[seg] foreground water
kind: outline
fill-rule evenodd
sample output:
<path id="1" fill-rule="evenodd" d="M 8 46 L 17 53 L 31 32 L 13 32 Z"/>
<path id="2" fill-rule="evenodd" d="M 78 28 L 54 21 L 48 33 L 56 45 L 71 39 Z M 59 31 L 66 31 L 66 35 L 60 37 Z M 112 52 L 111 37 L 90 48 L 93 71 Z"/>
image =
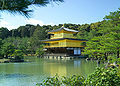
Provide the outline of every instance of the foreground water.
<path id="1" fill-rule="evenodd" d="M 84 59 L 65 60 L 46 59 L 38 58 L 30 58 L 26 60 L 32 61 L 30 62 L 16 63 L 0 63 L 0 86 L 36 86 L 36 83 L 38 83 L 42 81 L 48 77 L 49 76 L 53 76 L 57 73 L 60 76 L 70 76 L 75 74 L 78 75 L 82 75 L 86 76 L 91 73 L 95 70 L 95 67 L 97 67 L 97 63 L 94 61 L 87 61 Z"/>

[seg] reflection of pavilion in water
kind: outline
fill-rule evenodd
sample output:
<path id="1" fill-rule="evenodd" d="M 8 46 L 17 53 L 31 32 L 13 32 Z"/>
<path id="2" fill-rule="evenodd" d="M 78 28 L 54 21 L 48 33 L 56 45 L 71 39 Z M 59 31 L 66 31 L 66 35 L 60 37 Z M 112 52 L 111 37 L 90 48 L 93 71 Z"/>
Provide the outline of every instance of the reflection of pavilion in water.
<path id="1" fill-rule="evenodd" d="M 95 61 L 94 63 L 89 62 L 91 61 L 87 62 L 84 60 L 79 60 L 81 59 L 78 60 L 65 60 L 67 61 L 60 60 L 62 61 L 57 60 L 53 62 L 46 62 L 48 61 L 44 62 L 44 66 L 46 67 L 43 67 L 43 71 L 51 76 L 53 76 L 57 74 L 60 76 L 65 76 L 80 75 L 85 75 L 86 76 L 94 71 L 92 70 L 95 69 L 96 65 Z"/>
<path id="2" fill-rule="evenodd" d="M 78 61 L 74 61 L 74 67 L 80 66 L 81 62 L 80 60 L 76 60 Z"/>
<path id="3" fill-rule="evenodd" d="M 66 76 L 67 75 L 66 64 L 62 64 L 62 66 L 59 62 L 57 63 L 58 62 L 52 63 L 47 63 L 46 61 L 45 65 L 48 67 L 43 67 L 45 73 L 46 71 L 49 75 L 50 73 L 50 76 L 53 76 L 57 74 L 60 76 Z"/>
<path id="4" fill-rule="evenodd" d="M 58 62 L 51 63 L 47 62 L 44 64 L 48 67 L 43 67 L 44 71 L 48 73 L 52 76 L 53 76 L 57 74 L 60 76 L 68 76 L 76 74 L 78 75 L 82 73 L 83 70 L 79 68 L 81 68 L 81 61 L 80 60 L 77 60 L 73 61 L 68 61 L 66 64 L 65 60 L 63 63 L 62 61 L 62 65 L 60 61 L 60 63 Z"/>

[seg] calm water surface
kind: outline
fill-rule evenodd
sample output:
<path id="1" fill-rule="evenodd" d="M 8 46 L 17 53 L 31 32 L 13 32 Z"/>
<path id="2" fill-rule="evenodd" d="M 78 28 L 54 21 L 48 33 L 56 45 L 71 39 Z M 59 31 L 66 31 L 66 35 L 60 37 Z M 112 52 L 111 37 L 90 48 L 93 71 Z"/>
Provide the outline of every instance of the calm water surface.
<path id="1" fill-rule="evenodd" d="M 26 59 L 32 62 L 16 63 L 0 63 L 0 86 L 36 86 L 36 83 L 38 83 L 42 81 L 48 77 L 49 76 L 54 76 L 56 73 L 61 76 L 70 76 L 75 74 L 78 75 L 82 75 L 86 76 L 91 73 L 95 70 L 95 67 L 97 67 L 97 63 L 92 61 L 86 61 L 83 59 L 66 60 L 60 60 L 50 59 L 34 58 L 29 58 L 31 59 Z"/>

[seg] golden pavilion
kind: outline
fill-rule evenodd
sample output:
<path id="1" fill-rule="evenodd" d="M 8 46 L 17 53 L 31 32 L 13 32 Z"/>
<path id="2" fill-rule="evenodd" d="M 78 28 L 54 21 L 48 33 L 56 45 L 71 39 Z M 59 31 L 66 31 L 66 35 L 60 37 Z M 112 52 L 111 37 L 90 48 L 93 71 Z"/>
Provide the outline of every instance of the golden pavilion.
<path id="1" fill-rule="evenodd" d="M 66 56 L 64 57 L 71 56 L 80 56 L 81 54 L 81 49 L 85 47 L 85 45 L 84 45 L 86 41 L 85 39 L 76 39 L 74 36 L 74 34 L 78 33 L 78 31 L 70 29 L 64 27 L 60 27 L 62 28 L 54 30 L 48 32 L 49 38 L 50 39 L 44 40 L 43 39 L 44 45 L 45 43 L 44 50 L 46 50 L 46 54 L 44 55 L 53 56 L 63 56 L 61 57 Z"/>

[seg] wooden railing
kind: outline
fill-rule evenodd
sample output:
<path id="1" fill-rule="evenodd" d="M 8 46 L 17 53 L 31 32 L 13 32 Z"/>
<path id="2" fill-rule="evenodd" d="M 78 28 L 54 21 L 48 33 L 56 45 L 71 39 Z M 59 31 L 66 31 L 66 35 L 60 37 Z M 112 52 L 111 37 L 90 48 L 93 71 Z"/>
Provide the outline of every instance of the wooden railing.
<path id="1" fill-rule="evenodd" d="M 44 48 L 48 48 L 57 47 L 83 47 L 85 46 L 75 45 L 51 45 L 47 46 L 44 46 Z"/>

